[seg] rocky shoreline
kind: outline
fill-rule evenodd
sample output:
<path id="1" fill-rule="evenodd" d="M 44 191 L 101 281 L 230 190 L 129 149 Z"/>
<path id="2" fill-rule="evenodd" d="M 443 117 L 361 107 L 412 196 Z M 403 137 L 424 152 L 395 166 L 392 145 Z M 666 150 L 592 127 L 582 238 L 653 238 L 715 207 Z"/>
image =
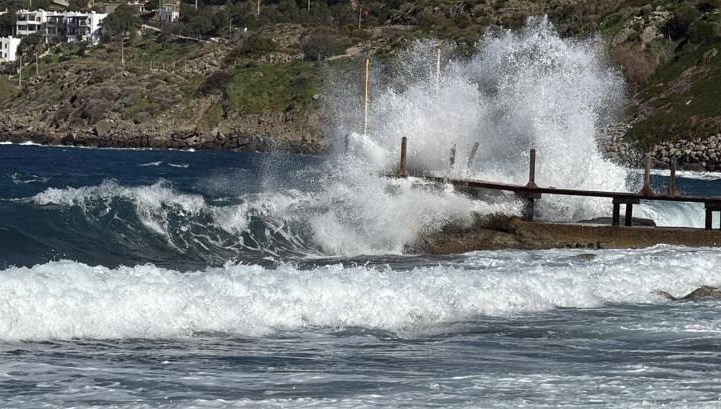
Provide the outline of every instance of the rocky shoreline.
<path id="1" fill-rule="evenodd" d="M 29 142 L 45 145 L 121 148 L 180 149 L 246 151 L 264 151 L 277 150 L 308 154 L 323 153 L 329 148 L 329 142 L 318 133 L 297 125 L 294 117 L 269 114 L 264 116 L 255 116 L 233 130 L 224 132 L 217 128 L 205 132 L 197 129 L 145 129 L 124 121 L 101 120 L 90 128 L 65 130 L 21 125 L 22 121 L 0 120 L 0 142 L 24 143 Z M 668 169 L 673 158 L 677 160 L 678 169 L 696 171 L 721 171 L 721 133 L 702 140 L 681 140 L 655 145 L 651 151 L 652 167 L 658 169 Z M 629 127 L 621 126 L 614 131 L 599 139 L 602 153 L 612 161 L 627 166 L 642 167 L 643 153 L 624 139 L 624 131 Z M 294 134 L 297 129 L 302 129 L 303 136 Z M 307 125 L 308 119 L 304 118 L 302 122 Z"/>
<path id="2" fill-rule="evenodd" d="M 45 145 L 72 146 L 110 148 L 188 149 L 199 150 L 253 151 L 281 150 L 307 154 L 319 153 L 327 150 L 327 142 L 320 136 L 311 132 L 304 132 L 299 136 L 293 132 L 298 127 L 287 124 L 294 121 L 284 118 L 274 118 L 278 115 L 269 114 L 265 116 L 254 116 L 252 120 L 256 126 L 245 126 L 256 132 L 249 132 L 242 127 L 224 132 L 217 127 L 208 131 L 196 129 L 144 129 L 126 121 L 101 120 L 91 127 L 75 129 L 59 129 L 21 125 L 21 121 L 0 121 L 0 142 L 24 143 L 29 142 Z"/>
<path id="3" fill-rule="evenodd" d="M 680 139 L 676 141 L 670 141 L 654 145 L 649 152 L 652 160 L 651 167 L 657 169 L 666 169 L 670 168 L 672 160 L 676 159 L 678 169 L 692 171 L 721 171 L 721 134 L 717 134 L 704 139 Z M 642 167 L 645 154 L 638 148 L 627 142 L 625 138 L 625 132 L 631 127 L 627 125 L 620 125 L 616 130 L 611 132 L 599 140 L 599 144 L 604 155 L 612 161 L 626 166 L 637 167 Z"/>

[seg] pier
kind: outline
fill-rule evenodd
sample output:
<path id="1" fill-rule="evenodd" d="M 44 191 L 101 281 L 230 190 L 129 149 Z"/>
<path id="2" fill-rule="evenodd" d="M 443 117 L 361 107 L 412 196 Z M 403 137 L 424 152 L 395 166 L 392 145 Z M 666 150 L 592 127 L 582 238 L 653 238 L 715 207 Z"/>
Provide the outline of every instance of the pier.
<path id="1" fill-rule="evenodd" d="M 541 187 L 537 185 L 535 180 L 536 162 L 536 149 L 530 149 L 529 166 L 529 177 L 527 185 L 518 185 L 470 179 L 454 179 L 445 177 L 424 175 L 413 175 L 408 172 L 407 149 L 407 137 L 402 137 L 400 163 L 397 173 L 388 176 L 403 178 L 411 176 L 434 182 L 452 184 L 456 189 L 471 190 L 490 190 L 511 192 L 526 202 L 523 214 L 524 221 L 533 222 L 535 201 L 540 199 L 545 195 L 558 195 L 603 198 L 611 198 L 612 210 L 612 226 L 616 227 L 620 225 L 620 210 L 621 204 L 625 206 L 624 226 L 632 226 L 633 214 L 633 206 L 639 204 L 643 201 L 663 201 L 697 203 L 703 203 L 705 207 L 705 230 L 712 230 L 713 214 L 717 213 L 721 216 L 721 197 L 680 195 L 676 190 L 676 162 L 672 163 L 667 191 L 661 194 L 656 194 L 651 187 L 650 179 L 650 157 L 646 154 L 643 188 L 638 192 L 620 192 L 570 189 L 551 187 Z M 451 151 L 450 164 L 455 163 L 455 146 Z M 475 144 L 469 163 L 477 151 Z"/>

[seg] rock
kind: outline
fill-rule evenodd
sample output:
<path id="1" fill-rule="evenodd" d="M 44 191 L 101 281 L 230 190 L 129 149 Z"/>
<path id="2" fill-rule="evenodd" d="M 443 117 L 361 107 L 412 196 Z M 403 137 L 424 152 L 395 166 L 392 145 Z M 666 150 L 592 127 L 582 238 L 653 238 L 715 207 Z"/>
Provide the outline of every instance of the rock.
<path id="1" fill-rule="evenodd" d="M 708 286 L 703 286 L 696 289 L 690 293 L 682 297 L 675 297 L 669 293 L 664 291 L 658 291 L 655 293 L 659 295 L 674 301 L 693 301 L 707 299 L 721 299 L 721 289 L 716 287 Z"/>
<path id="2" fill-rule="evenodd" d="M 701 60 L 701 64 L 706 65 L 707 65 L 717 56 L 718 52 L 719 51 L 715 48 L 711 48 L 703 54 L 703 56 Z"/>
<path id="3" fill-rule="evenodd" d="M 109 133 L 112 128 L 112 124 L 107 120 L 101 120 L 96 123 L 96 124 L 94 128 L 95 135 L 100 138 L 103 138 L 107 137 Z"/>

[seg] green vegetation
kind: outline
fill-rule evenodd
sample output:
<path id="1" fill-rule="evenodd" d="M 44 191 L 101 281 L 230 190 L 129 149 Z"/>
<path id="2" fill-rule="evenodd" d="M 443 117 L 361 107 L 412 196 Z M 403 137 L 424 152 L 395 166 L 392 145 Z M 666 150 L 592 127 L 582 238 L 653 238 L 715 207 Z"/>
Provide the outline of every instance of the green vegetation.
<path id="1" fill-rule="evenodd" d="M 291 63 L 293 64 L 251 65 L 236 68 L 230 75 L 230 79 L 225 84 L 223 93 L 231 110 L 246 113 L 261 113 L 265 111 L 276 111 L 306 110 L 317 107 L 313 96 L 320 90 L 320 81 L 317 70 L 312 63 Z"/>
<path id="2" fill-rule="evenodd" d="M 608 44 L 611 62 L 618 65 L 626 76 L 634 105 L 627 110 L 639 118 L 628 135 L 644 148 L 663 140 L 705 136 L 721 132 L 721 105 L 715 102 L 721 88 L 721 58 L 713 53 L 721 50 L 721 0 L 610 0 L 588 1 L 546 0 L 483 0 L 463 2 L 449 0 L 397 1 L 313 1 L 303 0 L 272 0 L 260 2 L 260 13 L 257 1 L 205 0 L 183 0 L 178 23 L 159 23 L 151 11 L 138 15 L 135 8 L 122 4 L 102 22 L 107 42 L 95 48 L 87 44 L 48 44 L 49 52 L 38 64 L 39 78 L 50 78 L 55 89 L 37 93 L 58 104 L 83 87 L 90 87 L 137 85 L 137 91 L 121 93 L 119 102 L 111 107 L 119 117 L 139 123 L 161 116 L 176 104 L 184 104 L 179 110 L 201 129 L 213 129 L 240 116 L 276 112 L 312 112 L 320 107 L 316 95 L 322 93 L 322 67 L 328 64 L 356 64 L 347 58 L 371 53 L 382 60 L 414 38 L 430 36 L 455 43 L 461 56 L 472 54 L 479 38 L 491 27 L 522 27 L 528 16 L 546 14 L 563 36 L 584 37 L 600 33 Z M 27 0 L 0 0 L 0 10 L 7 8 L 9 13 L 0 16 L 0 35 L 11 33 L 15 10 L 28 7 Z M 47 45 L 30 36 L 22 41 L 21 51 L 26 62 Z M 3 79 L 0 83 L 0 100 L 15 101 L 19 107 L 25 95 L 15 93 L 14 86 Z M 79 84 L 61 82 L 58 70 L 75 71 Z M 71 9 L 88 10 L 87 0 L 72 0 Z M 141 36 L 134 37 L 141 24 L 153 25 L 157 31 L 144 30 Z M 5 74 L 15 75 L 16 66 L 8 65 L 3 68 Z M 24 76 L 34 78 L 36 72 L 25 67 Z M 40 7 L 46 0 L 35 0 L 32 5 Z M 95 1 L 94 8 L 101 11 L 103 5 Z M 83 73 L 84 67 L 92 67 L 92 73 Z"/>
<path id="3" fill-rule="evenodd" d="M 10 98 L 16 94 L 16 88 L 11 84 L 4 78 L 0 77 L 0 102 L 1 102 Z"/>

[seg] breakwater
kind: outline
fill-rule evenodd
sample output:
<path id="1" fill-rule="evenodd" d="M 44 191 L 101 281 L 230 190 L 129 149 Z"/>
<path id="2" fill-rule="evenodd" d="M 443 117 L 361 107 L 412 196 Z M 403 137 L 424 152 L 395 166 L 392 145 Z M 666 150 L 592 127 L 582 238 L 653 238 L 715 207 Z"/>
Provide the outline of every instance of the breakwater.
<path id="1" fill-rule="evenodd" d="M 680 139 L 673 141 L 668 141 L 654 145 L 648 152 L 651 156 L 653 169 L 668 169 L 671 165 L 671 161 L 675 158 L 679 169 L 697 171 L 721 171 L 721 134 L 716 134 L 703 139 Z M 614 162 L 634 167 L 641 167 L 644 154 L 643 150 L 628 141 L 625 135 L 631 125 L 617 125 L 614 130 L 610 131 L 599 139 L 599 145 L 604 155 Z"/>

